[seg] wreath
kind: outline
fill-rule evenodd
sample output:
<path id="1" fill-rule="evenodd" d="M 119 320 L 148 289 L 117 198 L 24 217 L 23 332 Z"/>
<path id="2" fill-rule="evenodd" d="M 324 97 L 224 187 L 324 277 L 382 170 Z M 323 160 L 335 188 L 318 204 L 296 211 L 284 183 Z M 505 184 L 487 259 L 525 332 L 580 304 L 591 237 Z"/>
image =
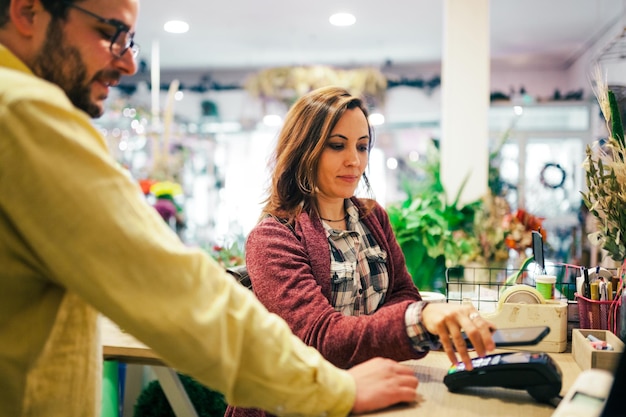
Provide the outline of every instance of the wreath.
<path id="1" fill-rule="evenodd" d="M 556 189 L 562 188 L 565 182 L 567 174 L 565 170 L 557 163 L 551 162 L 545 164 L 540 173 L 540 181 L 543 186 L 547 188 Z"/>

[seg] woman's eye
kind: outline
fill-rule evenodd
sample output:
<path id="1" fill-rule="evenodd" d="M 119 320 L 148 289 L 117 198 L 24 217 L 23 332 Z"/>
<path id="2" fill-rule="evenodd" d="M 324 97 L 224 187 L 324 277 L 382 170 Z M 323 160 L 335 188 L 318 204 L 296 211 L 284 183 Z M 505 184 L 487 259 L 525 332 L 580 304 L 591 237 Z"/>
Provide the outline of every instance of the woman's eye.
<path id="1" fill-rule="evenodd" d="M 336 150 L 340 150 L 344 148 L 343 144 L 339 143 L 331 143 L 328 145 L 331 149 Z"/>
<path id="2" fill-rule="evenodd" d="M 368 152 L 369 150 L 369 146 L 365 145 L 361 145 L 363 146 L 359 146 L 358 149 L 361 152 Z"/>

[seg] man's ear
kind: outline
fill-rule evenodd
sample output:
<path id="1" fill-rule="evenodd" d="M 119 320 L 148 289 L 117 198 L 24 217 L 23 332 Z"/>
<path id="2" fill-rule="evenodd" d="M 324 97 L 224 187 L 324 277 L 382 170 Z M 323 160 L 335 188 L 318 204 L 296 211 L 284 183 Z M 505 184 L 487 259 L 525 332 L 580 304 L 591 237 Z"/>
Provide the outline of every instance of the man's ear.
<path id="1" fill-rule="evenodd" d="M 18 31 L 25 36 L 31 36 L 34 31 L 36 16 L 35 14 L 45 12 L 39 0 L 11 0 L 9 8 L 9 16 L 10 20 Z"/>

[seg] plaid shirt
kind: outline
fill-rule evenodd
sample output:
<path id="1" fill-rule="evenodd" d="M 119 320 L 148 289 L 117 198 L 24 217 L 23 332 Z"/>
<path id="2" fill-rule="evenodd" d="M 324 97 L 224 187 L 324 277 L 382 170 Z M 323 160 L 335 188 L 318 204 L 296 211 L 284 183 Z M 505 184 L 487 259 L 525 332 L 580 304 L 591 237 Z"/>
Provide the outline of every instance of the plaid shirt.
<path id="1" fill-rule="evenodd" d="M 331 227 L 324 221 L 323 225 L 328 239 L 331 258 L 331 265 L 330 278 L 332 282 L 331 303 L 336 311 L 348 316 L 356 316 L 373 314 L 384 302 L 389 283 L 388 271 L 386 266 L 387 254 L 376 242 L 368 229 L 359 219 L 358 210 L 350 200 L 346 200 L 346 211 L 348 216 L 346 220 L 347 230 L 338 230 Z M 428 333 L 421 323 L 422 310 L 427 302 L 416 302 L 408 306 L 405 316 L 405 322 L 407 333 L 415 349 L 419 351 L 439 348 L 437 337 Z"/>

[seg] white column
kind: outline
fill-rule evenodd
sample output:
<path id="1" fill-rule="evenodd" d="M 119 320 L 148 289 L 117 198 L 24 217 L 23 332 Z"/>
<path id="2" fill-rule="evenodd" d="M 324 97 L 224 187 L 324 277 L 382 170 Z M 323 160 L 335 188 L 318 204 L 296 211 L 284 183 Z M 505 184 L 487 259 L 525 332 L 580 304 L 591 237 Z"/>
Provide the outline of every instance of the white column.
<path id="1" fill-rule="evenodd" d="M 461 197 L 461 204 L 473 201 L 483 196 L 488 190 L 488 121 L 490 78 L 490 59 L 489 0 L 444 0 L 444 23 L 442 67 L 442 100 L 441 179 L 451 203 L 457 194 L 465 178 L 469 176 Z"/>
<path id="2" fill-rule="evenodd" d="M 159 43 L 156 39 L 152 44 L 151 57 L 152 60 L 151 65 L 151 125 L 152 153 L 153 165 L 158 162 L 161 157 L 161 144 L 159 130 L 160 132 L 160 50 Z"/>
<path id="3" fill-rule="evenodd" d="M 160 104 L 159 100 L 160 96 L 160 50 L 159 43 L 156 39 L 152 44 L 151 57 L 151 107 L 152 119 L 154 126 L 158 126 L 160 122 Z"/>

